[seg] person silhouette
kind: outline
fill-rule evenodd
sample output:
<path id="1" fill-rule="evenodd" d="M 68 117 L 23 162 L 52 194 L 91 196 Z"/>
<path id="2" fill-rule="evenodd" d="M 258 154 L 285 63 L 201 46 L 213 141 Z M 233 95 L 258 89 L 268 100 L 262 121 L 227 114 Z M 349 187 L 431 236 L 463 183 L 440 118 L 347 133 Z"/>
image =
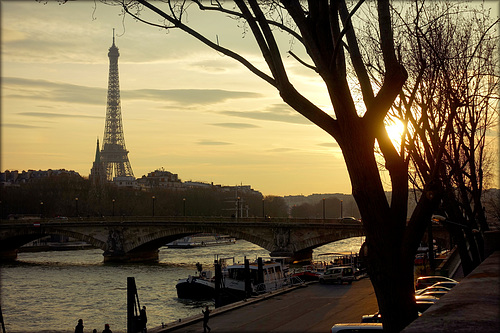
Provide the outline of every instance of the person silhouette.
<path id="1" fill-rule="evenodd" d="M 75 333 L 83 333 L 83 327 L 84 329 L 83 321 L 84 320 L 80 319 L 79 318 L 78 323 L 75 328 Z"/>
<path id="2" fill-rule="evenodd" d="M 146 306 L 142 306 L 144 307 L 140 310 L 140 320 L 143 327 L 142 328 L 144 333 L 148 332 L 146 327 L 147 321 Z"/>
<path id="3" fill-rule="evenodd" d="M 205 310 L 202 310 L 203 316 L 204 314 L 203 323 L 204 333 L 207 333 L 207 329 L 208 329 L 208 333 L 210 333 L 211 330 L 209 326 L 208 325 L 210 311 L 208 306 L 206 306 Z"/>
<path id="4" fill-rule="evenodd" d="M 111 332 L 109 324 L 105 324 L 105 329 L 101 332 L 104 333 L 112 333 L 112 330 Z"/>

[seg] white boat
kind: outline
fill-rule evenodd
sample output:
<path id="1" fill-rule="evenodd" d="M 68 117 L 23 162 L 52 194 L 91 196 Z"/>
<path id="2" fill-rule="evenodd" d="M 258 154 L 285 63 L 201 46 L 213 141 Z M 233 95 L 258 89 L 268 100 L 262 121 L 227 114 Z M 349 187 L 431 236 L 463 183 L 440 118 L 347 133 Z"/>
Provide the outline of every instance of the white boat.
<path id="1" fill-rule="evenodd" d="M 285 288 L 300 283 L 304 282 L 300 279 L 289 276 L 287 266 L 278 261 L 272 260 L 262 260 L 261 269 L 257 260 L 254 262 L 249 262 L 248 269 L 248 274 L 244 263 L 234 263 L 233 257 L 233 263 L 224 267 L 223 264 L 221 283 L 221 294 L 227 300 L 223 303 L 228 303 L 244 299 L 248 297 Z M 176 286 L 177 292 L 179 298 L 197 299 L 211 299 L 217 297 L 215 290 L 216 286 L 215 277 L 211 271 L 207 271 L 199 270 L 198 276 L 190 276 L 186 279 L 179 280 Z M 244 278 L 248 275 L 248 279 Z"/>
<path id="2" fill-rule="evenodd" d="M 180 239 L 174 241 L 167 244 L 167 248 L 189 248 L 210 246 L 221 245 L 233 244 L 237 241 L 235 238 L 228 235 L 210 234 L 196 234 L 196 235 L 184 237 Z"/>

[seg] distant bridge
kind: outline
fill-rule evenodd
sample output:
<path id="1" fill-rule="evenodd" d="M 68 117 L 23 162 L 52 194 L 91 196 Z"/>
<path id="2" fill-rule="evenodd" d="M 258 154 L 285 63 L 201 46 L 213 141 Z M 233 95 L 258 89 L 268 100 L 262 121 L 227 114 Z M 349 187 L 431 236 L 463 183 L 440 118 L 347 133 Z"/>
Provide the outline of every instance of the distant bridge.
<path id="1" fill-rule="evenodd" d="M 360 221 L 340 219 L 239 218 L 209 217 L 159 217 L 119 217 L 19 220 L 4 220 L 0 222 L 0 259 L 17 259 L 17 250 L 23 245 L 48 235 L 62 235 L 86 242 L 103 250 L 104 261 L 128 262 L 133 261 L 151 261 L 158 260 L 159 247 L 180 238 L 198 233 L 212 233 L 225 234 L 254 243 L 269 251 L 271 256 L 287 256 L 296 259 L 312 258 L 312 249 L 338 240 L 365 235 Z"/>

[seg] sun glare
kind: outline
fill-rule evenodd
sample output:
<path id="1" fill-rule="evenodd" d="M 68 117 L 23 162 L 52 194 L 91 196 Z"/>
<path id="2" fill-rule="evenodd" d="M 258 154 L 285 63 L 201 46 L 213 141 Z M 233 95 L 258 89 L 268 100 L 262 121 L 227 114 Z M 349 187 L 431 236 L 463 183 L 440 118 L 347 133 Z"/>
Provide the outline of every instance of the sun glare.
<path id="1" fill-rule="evenodd" d="M 401 145 L 402 136 L 404 132 L 404 124 L 400 121 L 396 119 L 392 120 L 388 123 L 386 123 L 386 129 L 391 140 L 395 146 L 399 149 Z"/>

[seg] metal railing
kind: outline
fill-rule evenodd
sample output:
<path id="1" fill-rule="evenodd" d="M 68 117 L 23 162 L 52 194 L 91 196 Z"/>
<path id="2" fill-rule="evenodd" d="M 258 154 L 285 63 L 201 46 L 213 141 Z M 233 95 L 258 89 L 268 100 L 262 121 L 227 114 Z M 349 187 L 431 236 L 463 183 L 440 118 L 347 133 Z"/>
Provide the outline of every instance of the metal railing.
<path id="1" fill-rule="evenodd" d="M 305 282 L 297 276 L 289 276 L 282 279 L 275 280 L 270 282 L 266 282 L 254 285 L 254 292 L 258 295 L 277 290 L 292 286 L 304 284 Z"/>

